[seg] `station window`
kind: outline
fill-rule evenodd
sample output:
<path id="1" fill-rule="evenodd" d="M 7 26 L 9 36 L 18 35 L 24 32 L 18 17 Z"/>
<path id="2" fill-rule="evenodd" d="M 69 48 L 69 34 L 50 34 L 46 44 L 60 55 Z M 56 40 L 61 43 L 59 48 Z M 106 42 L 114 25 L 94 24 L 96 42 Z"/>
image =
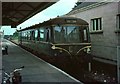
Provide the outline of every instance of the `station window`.
<path id="1" fill-rule="evenodd" d="M 92 31 L 95 31 L 102 30 L 102 25 L 101 18 L 94 18 L 96 19 L 91 19 L 91 25 Z"/>

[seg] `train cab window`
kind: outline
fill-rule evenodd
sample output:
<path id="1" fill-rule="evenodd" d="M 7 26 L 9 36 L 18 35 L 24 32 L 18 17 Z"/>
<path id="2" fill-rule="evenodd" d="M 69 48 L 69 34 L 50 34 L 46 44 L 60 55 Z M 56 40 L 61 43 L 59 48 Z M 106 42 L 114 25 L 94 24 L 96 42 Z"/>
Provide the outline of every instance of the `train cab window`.
<path id="1" fill-rule="evenodd" d="M 54 29 L 55 33 L 55 42 L 65 42 L 65 34 L 66 30 L 65 32 L 66 29 L 61 26 L 55 26 L 55 31 Z"/>
<path id="2" fill-rule="evenodd" d="M 55 42 L 64 43 L 68 43 L 66 42 L 72 43 L 72 42 L 76 43 L 80 42 L 79 33 L 79 27 L 77 26 L 56 26 L 55 29 Z"/>
<path id="3" fill-rule="evenodd" d="M 81 42 L 87 42 L 88 40 L 88 27 L 84 26 L 81 26 L 79 32 L 80 30 L 80 34 Z"/>
<path id="4" fill-rule="evenodd" d="M 55 28 L 55 41 L 60 41 L 60 38 L 57 38 L 60 36 L 60 32 L 61 30 L 57 25 Z"/>
<path id="5" fill-rule="evenodd" d="M 79 34 L 78 27 L 76 26 L 65 26 L 65 27 L 67 31 L 67 36 L 66 34 L 67 40 L 68 42 L 72 42 L 75 43 L 80 42 Z"/>

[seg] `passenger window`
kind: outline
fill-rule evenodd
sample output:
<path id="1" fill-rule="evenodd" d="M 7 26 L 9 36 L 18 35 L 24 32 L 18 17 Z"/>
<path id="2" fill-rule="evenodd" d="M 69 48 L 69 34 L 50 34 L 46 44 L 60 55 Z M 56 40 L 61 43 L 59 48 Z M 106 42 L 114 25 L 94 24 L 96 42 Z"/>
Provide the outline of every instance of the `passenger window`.
<path id="1" fill-rule="evenodd" d="M 35 30 L 35 40 L 38 41 L 38 30 Z"/>
<path id="2" fill-rule="evenodd" d="M 40 29 L 40 41 L 44 41 L 44 36 L 45 38 L 44 33 L 44 29 Z"/>

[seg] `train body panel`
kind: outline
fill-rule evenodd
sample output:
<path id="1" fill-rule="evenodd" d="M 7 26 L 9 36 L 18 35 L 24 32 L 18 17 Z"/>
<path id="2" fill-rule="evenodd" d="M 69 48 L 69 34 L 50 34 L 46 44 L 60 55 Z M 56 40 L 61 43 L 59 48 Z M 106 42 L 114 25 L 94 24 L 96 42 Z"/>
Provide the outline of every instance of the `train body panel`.
<path id="1" fill-rule="evenodd" d="M 79 55 L 80 52 L 86 52 L 90 51 L 91 45 L 90 41 L 89 30 L 87 22 L 78 18 L 70 17 L 59 17 L 52 19 L 48 21 L 41 23 L 37 25 L 32 26 L 28 28 L 23 29 L 19 31 L 19 41 L 20 45 L 22 45 L 35 51 L 39 53 L 43 53 L 47 55 L 52 56 L 71 55 L 69 56 L 75 55 Z"/>

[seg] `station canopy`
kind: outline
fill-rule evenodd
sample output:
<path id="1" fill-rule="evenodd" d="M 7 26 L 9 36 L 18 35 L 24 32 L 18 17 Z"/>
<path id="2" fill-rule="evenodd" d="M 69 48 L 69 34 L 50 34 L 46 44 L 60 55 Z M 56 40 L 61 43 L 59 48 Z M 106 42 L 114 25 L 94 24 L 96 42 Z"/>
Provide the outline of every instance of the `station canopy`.
<path id="1" fill-rule="evenodd" d="M 11 25 L 11 28 L 15 28 L 15 27 L 31 17 L 45 9 L 55 3 L 56 2 L 2 2 L 2 26 L 6 26 Z"/>

